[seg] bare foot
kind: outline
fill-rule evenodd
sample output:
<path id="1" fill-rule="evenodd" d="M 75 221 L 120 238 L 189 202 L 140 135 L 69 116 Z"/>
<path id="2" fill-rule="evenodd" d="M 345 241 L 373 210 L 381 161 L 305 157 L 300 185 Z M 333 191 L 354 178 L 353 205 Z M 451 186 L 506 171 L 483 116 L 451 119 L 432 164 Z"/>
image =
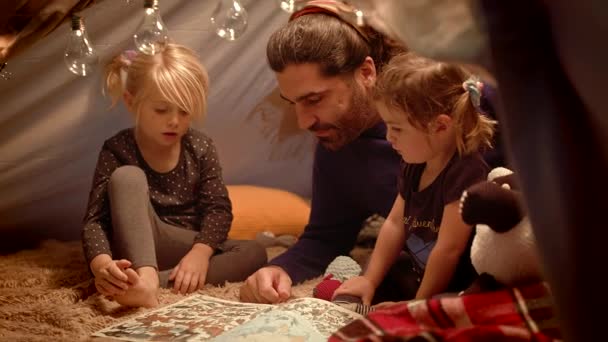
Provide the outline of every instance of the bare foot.
<path id="1" fill-rule="evenodd" d="M 155 307 L 159 304 L 157 295 L 159 287 L 159 283 L 157 271 L 152 267 L 141 267 L 136 271 L 131 268 L 125 269 L 130 286 L 124 295 L 114 297 L 115 300 L 122 305 L 136 307 Z"/>

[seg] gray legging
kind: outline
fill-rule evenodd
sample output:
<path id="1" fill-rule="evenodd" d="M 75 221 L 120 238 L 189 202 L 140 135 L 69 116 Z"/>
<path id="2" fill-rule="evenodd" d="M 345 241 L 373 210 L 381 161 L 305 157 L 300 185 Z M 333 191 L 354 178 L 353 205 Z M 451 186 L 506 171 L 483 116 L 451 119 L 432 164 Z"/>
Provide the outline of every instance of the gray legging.
<path id="1" fill-rule="evenodd" d="M 111 212 L 113 233 L 112 248 L 114 259 L 126 259 L 132 261 L 132 267 L 136 269 L 143 266 L 151 266 L 159 270 L 160 287 L 172 287 L 168 279 L 171 270 L 192 247 L 194 239 L 198 232 L 191 230 L 170 225 L 159 218 L 150 202 L 149 191 L 146 175 L 140 168 L 133 166 L 122 166 L 112 173 L 108 186 L 108 193 Z M 226 281 L 237 282 L 244 280 L 268 261 L 265 249 L 255 241 L 249 240 L 226 240 L 210 259 L 206 280 L 206 284 L 221 285 Z"/>

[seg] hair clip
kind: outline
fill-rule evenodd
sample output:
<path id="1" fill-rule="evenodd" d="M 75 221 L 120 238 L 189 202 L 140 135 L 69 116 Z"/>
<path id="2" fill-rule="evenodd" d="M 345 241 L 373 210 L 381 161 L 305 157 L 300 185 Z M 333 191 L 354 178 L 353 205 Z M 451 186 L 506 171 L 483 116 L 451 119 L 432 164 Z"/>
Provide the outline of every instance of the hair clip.
<path id="1" fill-rule="evenodd" d="M 463 82 L 462 86 L 465 91 L 469 93 L 469 97 L 474 107 L 479 111 L 481 110 L 481 89 L 483 84 L 477 76 L 472 75 L 470 78 Z"/>

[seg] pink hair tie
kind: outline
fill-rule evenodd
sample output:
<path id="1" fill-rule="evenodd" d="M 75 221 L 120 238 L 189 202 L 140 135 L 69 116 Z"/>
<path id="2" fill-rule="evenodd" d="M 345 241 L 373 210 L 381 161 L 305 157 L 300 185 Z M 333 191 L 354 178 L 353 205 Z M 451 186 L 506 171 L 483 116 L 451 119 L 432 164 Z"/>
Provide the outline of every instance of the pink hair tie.
<path id="1" fill-rule="evenodd" d="M 120 70 L 120 76 L 123 90 L 124 89 L 126 89 L 126 83 L 127 79 L 128 69 L 132 63 L 133 60 L 137 57 L 138 53 L 134 50 L 125 50 L 120 56 L 121 61 L 124 65 L 123 66 Z"/>
<path id="2" fill-rule="evenodd" d="M 127 67 L 131 65 L 132 61 L 137 57 L 138 53 L 134 50 L 125 50 L 120 56 L 121 60 Z"/>

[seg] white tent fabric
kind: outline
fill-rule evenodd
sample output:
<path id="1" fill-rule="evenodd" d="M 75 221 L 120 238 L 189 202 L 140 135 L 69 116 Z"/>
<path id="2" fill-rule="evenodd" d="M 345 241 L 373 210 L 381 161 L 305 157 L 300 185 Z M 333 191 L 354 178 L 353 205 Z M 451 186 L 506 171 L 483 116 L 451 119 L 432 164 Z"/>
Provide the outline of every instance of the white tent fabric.
<path id="1" fill-rule="evenodd" d="M 98 153 L 103 141 L 119 130 L 133 124 L 122 104 L 110 109 L 110 100 L 102 95 L 102 66 L 110 57 L 127 48 L 133 48 L 132 35 L 140 23 L 142 11 L 142 1 L 107 0 L 89 8 L 82 13 L 89 36 L 100 55 L 100 66 L 94 74 L 84 78 L 71 74 L 64 65 L 63 53 L 70 28 L 67 22 L 21 55 L 10 61 L 7 69 L 13 73 L 12 80 L 0 82 L 0 232 L 18 231 L 29 234 L 60 238 L 77 238 Z M 275 0 L 241 0 L 248 13 L 249 24 L 245 34 L 232 43 L 217 37 L 209 19 L 218 1 L 160 0 L 161 13 L 173 40 L 196 50 L 209 71 L 211 82 L 208 119 L 194 125 L 213 138 L 218 148 L 227 184 L 250 184 L 281 188 L 309 197 L 314 140 L 308 133 L 297 129 L 292 109 L 280 99 L 274 76 L 266 62 L 265 51 L 267 39 L 276 28 L 287 21 L 288 14 L 282 11 Z"/>

